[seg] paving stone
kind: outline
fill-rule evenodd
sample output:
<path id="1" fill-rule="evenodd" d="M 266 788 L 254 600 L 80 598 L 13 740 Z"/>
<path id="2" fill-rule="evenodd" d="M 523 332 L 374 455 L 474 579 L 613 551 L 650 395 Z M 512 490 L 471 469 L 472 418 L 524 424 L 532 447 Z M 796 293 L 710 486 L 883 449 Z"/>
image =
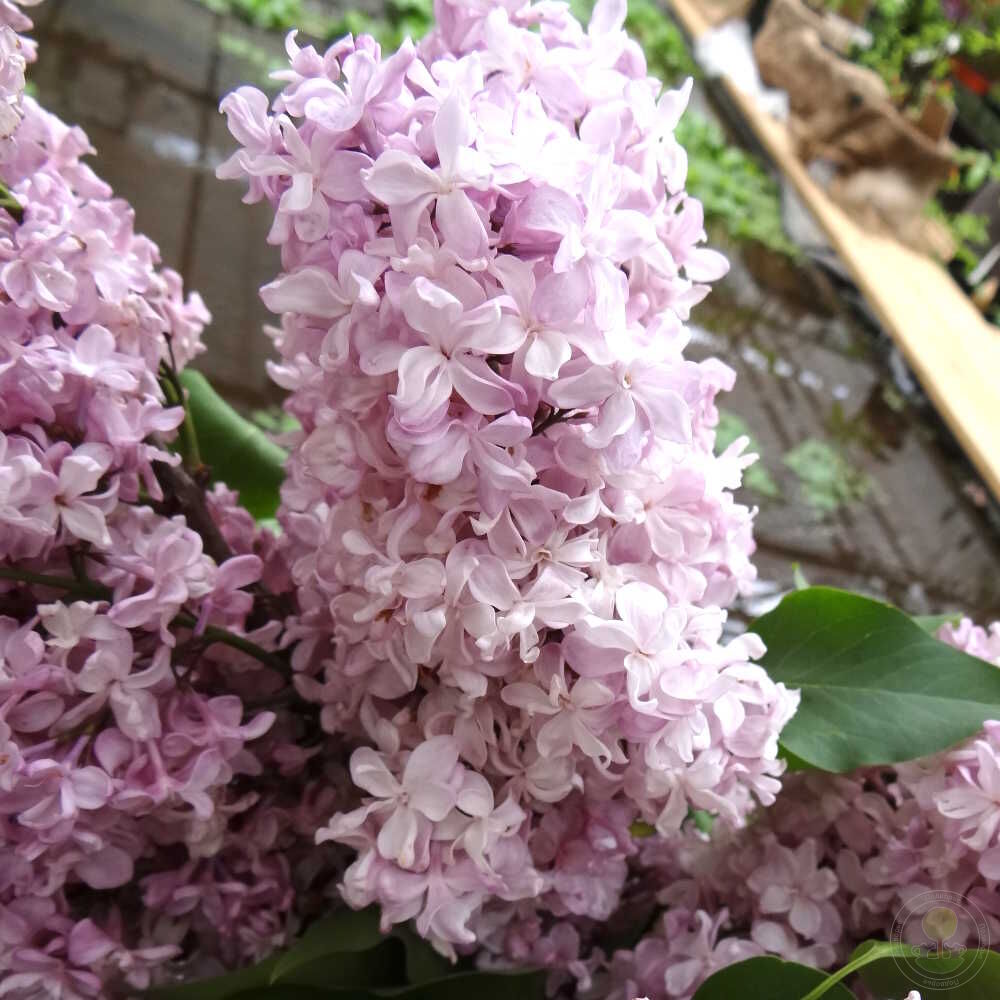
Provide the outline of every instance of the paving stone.
<path id="1" fill-rule="evenodd" d="M 186 226 L 186 217 L 192 186 L 193 174 L 189 168 L 164 159 L 153 149 L 100 126 L 88 125 L 88 132 L 98 152 L 97 158 L 90 163 L 98 174 L 113 187 L 117 195 L 129 201 L 136 210 L 136 229 L 152 239 L 159 245 L 164 262 L 175 268 L 180 267 Z"/>

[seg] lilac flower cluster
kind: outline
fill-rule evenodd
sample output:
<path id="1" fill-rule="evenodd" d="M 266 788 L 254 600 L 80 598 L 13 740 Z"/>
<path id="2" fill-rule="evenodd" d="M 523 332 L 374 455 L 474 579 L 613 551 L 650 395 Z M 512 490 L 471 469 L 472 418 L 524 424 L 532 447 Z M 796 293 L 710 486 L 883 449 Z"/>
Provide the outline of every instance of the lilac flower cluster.
<path id="1" fill-rule="evenodd" d="M 716 394 L 733 383 L 725 365 L 685 359 L 687 317 L 726 263 L 703 246 L 701 207 L 684 193 L 686 161 L 672 134 L 690 89 L 663 92 L 622 30 L 622 0 L 601 0 L 586 31 L 556 2 L 437 0 L 437 30 L 385 60 L 371 38 L 344 38 L 323 55 L 290 39 L 279 99 L 242 87 L 223 103 L 241 147 L 220 172 L 249 180 L 248 200 L 269 200 L 285 269 L 262 293 L 281 320 L 274 373 L 298 422 L 281 506 L 281 538 L 261 529 L 226 486 L 211 487 L 187 448 L 178 370 L 198 354 L 207 312 L 134 230 L 132 213 L 83 162 L 89 141 L 23 95 L 30 23 L 13 0 L 0 0 L 0 997 L 112 997 L 248 964 L 286 945 L 340 893 L 350 906 L 379 905 L 385 926 L 410 920 L 443 954 L 475 954 L 480 966 L 545 966 L 551 989 L 586 1000 L 687 1000 L 716 968 L 763 953 L 828 967 L 934 888 L 960 893 L 985 914 L 956 937 L 1000 933 L 1000 722 L 960 749 L 886 772 L 780 779 L 777 736 L 798 700 L 754 663 L 763 649 L 753 634 L 722 642 L 727 603 L 753 579 L 751 513 L 731 498 L 750 457 L 744 440 L 715 456 Z M 965 622 L 942 638 L 1000 665 L 1000 626 L 988 632 Z"/>
<path id="2" fill-rule="evenodd" d="M 133 212 L 80 159 L 91 151 L 86 136 L 44 111 L 22 91 L 32 44 L 20 36 L 31 24 L 15 4 L 3 0 L 0 11 L 0 176 L 6 188 L 0 219 L 0 995 L 11 998 L 93 997 L 113 988 L 144 989 L 154 971 L 192 942 L 216 964 L 246 961 L 283 943 L 293 894 L 288 841 L 296 825 L 314 830 L 331 809 L 329 788 L 317 798 L 303 792 L 283 812 L 276 797 L 244 785 L 268 766 L 299 774 L 307 752 L 282 749 L 301 735 L 267 711 L 247 709 L 239 693 L 273 691 L 277 672 L 214 636 L 243 637 L 265 651 L 276 646 L 281 625 L 255 607 L 260 579 L 275 562 L 273 537 L 260 533 L 229 491 L 195 488 L 168 446 L 185 414 L 165 399 L 160 380 L 196 355 L 207 312 L 197 295 L 184 299 L 178 274 L 157 268 L 157 247 L 133 231 Z"/>
<path id="3" fill-rule="evenodd" d="M 349 760 L 357 807 L 336 813 L 317 836 L 357 850 L 342 889 L 352 907 L 378 903 L 386 926 L 409 919 L 446 954 L 484 944 L 512 958 L 576 956 L 580 927 L 605 920 L 619 907 L 638 820 L 667 835 L 682 828 L 693 810 L 705 810 L 735 825 L 778 791 L 777 734 L 798 700 L 753 663 L 763 646 L 750 634 L 723 645 L 724 608 L 753 577 L 751 513 L 731 498 L 747 463 L 744 439 L 716 457 L 714 396 L 735 377 L 723 363 L 685 359 L 689 310 L 727 268 L 723 257 L 705 247 L 701 206 L 684 192 L 686 160 L 672 133 L 691 90 L 663 91 L 623 29 L 625 0 L 601 0 L 586 31 L 560 3 L 437 2 L 437 28 L 417 49 L 408 42 L 387 59 L 370 37 L 344 38 L 323 55 L 288 38 L 289 65 L 273 109 L 262 92 L 241 87 L 222 103 L 240 148 L 218 173 L 249 180 L 248 201 L 270 201 L 285 271 L 261 293 L 281 321 L 273 373 L 300 425 L 279 513 L 301 613 L 291 629 L 297 692 L 320 705 L 322 726 L 358 746 Z"/>
<path id="4" fill-rule="evenodd" d="M 639 856 L 666 912 L 634 949 L 617 952 L 596 978 L 594 997 L 629 1000 L 638 995 L 687 1000 L 705 977 L 730 962 L 766 953 L 826 969 L 843 963 L 861 941 L 885 937 L 894 926 L 909 944 L 931 946 L 921 918 L 931 909 L 949 902 L 959 921 L 947 947 L 996 947 L 1000 933 L 1000 722 L 990 721 L 978 737 L 955 750 L 890 769 L 872 769 L 841 777 L 810 773 L 788 776 L 776 802 L 749 829 L 716 828 L 710 839 L 689 834 L 648 843 Z M 986 630 L 966 620 L 956 627 L 945 626 L 938 635 L 943 641 L 1000 666 L 1000 622 Z"/>

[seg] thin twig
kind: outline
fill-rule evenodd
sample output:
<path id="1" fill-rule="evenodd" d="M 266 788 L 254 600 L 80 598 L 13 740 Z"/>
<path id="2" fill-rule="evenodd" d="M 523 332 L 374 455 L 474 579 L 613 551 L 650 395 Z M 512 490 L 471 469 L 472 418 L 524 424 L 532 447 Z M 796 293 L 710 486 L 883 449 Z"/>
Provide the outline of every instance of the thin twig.
<path id="1" fill-rule="evenodd" d="M 199 638 L 203 639 L 207 645 L 219 643 L 238 650 L 277 670 L 283 674 L 289 674 L 289 665 L 280 656 L 261 647 L 242 636 L 212 625 L 206 625 L 199 634 Z M 181 612 L 172 620 L 171 625 L 194 630 L 197 625 L 197 619 L 187 612 Z"/>
<path id="2" fill-rule="evenodd" d="M 184 388 L 177 374 L 171 337 L 167 336 L 167 343 L 170 362 L 161 361 L 160 365 L 161 385 L 168 404 L 182 407 L 184 414 L 184 419 L 178 429 L 178 441 L 182 457 L 193 471 L 198 472 L 203 467 L 196 430 L 190 409 L 186 401 Z"/>
<path id="3" fill-rule="evenodd" d="M 0 567 L 0 579 L 65 591 L 98 600 L 111 601 L 112 591 L 108 588 L 88 580 L 81 581 L 68 577 L 47 575 L 9 567 Z M 289 674 L 289 666 L 282 657 L 259 646 L 245 637 L 213 625 L 207 625 L 198 635 L 208 644 L 219 643 L 238 650 L 285 674 Z M 197 619 L 188 612 L 182 611 L 171 622 L 171 627 L 178 627 L 193 631 L 197 626 Z"/>
<path id="4" fill-rule="evenodd" d="M 96 600 L 110 600 L 112 593 L 110 589 L 88 580 L 81 580 L 68 577 L 40 574 L 27 570 L 16 569 L 9 567 L 0 567 L 0 579 L 46 587 L 57 590 L 63 590 Z"/>
<path id="5" fill-rule="evenodd" d="M 166 497 L 173 497 L 186 519 L 188 526 L 202 538 L 205 552 L 219 565 L 232 557 L 233 553 L 211 515 L 206 504 L 204 491 L 182 466 L 172 466 L 162 462 L 154 462 L 154 473 Z"/>
<path id="6" fill-rule="evenodd" d="M 570 409 L 565 410 L 556 408 L 539 422 L 533 425 L 532 432 L 532 436 L 539 436 L 543 434 L 551 427 L 570 418 L 577 411 Z"/>

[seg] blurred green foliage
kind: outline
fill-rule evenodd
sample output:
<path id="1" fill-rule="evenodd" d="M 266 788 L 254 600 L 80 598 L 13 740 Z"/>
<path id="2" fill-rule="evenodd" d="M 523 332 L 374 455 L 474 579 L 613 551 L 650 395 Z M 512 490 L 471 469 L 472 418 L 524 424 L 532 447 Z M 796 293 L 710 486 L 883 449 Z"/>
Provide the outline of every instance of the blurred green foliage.
<path id="1" fill-rule="evenodd" d="M 799 249 L 786 235 L 782 220 L 779 188 L 771 174 L 749 153 L 728 141 L 719 125 L 693 109 L 681 119 L 676 131 L 677 138 L 688 153 L 688 191 L 702 202 L 707 223 L 718 222 L 730 236 L 738 240 L 753 241 L 794 259 L 800 255 Z"/>
<path id="2" fill-rule="evenodd" d="M 948 100 L 947 80 L 951 69 L 951 58 L 959 56 L 974 60 L 991 55 L 1000 55 L 1000 7 L 992 0 L 964 0 L 961 20 L 950 17 L 941 0 L 874 0 L 866 26 L 872 37 L 871 46 L 855 48 L 851 55 L 856 61 L 876 71 L 884 79 L 894 98 L 901 106 L 919 106 L 930 92 Z M 841 7 L 844 0 L 828 0 L 829 7 Z"/>
<path id="3" fill-rule="evenodd" d="M 779 187 L 773 177 L 756 158 L 742 148 L 730 142 L 719 125 L 698 109 L 687 110 L 675 133 L 688 154 L 688 192 L 703 204 L 707 224 L 718 223 L 733 239 L 755 242 L 773 251 L 795 258 L 799 255 L 798 247 L 786 236 L 782 221 Z M 677 25 L 654 0 L 630 0 L 625 29 L 643 47 L 649 72 L 669 86 L 676 86 L 689 76 L 698 76 L 698 70 L 682 33 Z M 572 5 L 577 16 L 585 20 L 593 6 L 592 0 L 576 0 Z"/>
<path id="4" fill-rule="evenodd" d="M 719 421 L 716 429 L 715 452 L 720 455 L 734 442 L 739 438 L 745 436 L 750 440 L 746 451 L 760 454 L 761 450 L 746 422 L 739 416 L 729 411 L 719 408 Z M 781 488 L 762 460 L 762 458 L 746 469 L 743 476 L 743 486 L 765 497 L 776 498 L 781 495 Z"/>
<path id="5" fill-rule="evenodd" d="M 959 109 L 979 99 L 967 91 L 956 91 L 950 79 L 955 59 L 978 65 L 1000 66 L 1000 5 L 993 0 L 965 0 L 948 8 L 939 0 L 874 0 L 865 25 L 871 36 L 871 45 L 855 47 L 850 54 L 855 61 L 877 72 L 885 82 L 892 97 L 905 113 L 917 113 L 931 96 L 949 104 L 964 96 Z M 988 244 L 987 218 L 970 213 L 949 211 L 936 198 L 927 205 L 927 214 L 948 227 L 956 248 L 954 258 L 967 275 L 979 264 L 982 247 Z M 979 190 L 986 182 L 1000 180 L 1000 150 L 961 148 L 955 154 L 955 168 L 943 187 L 944 191 L 968 194 Z M 846 0 L 826 0 L 827 6 L 838 10 Z"/>
<path id="6" fill-rule="evenodd" d="M 433 19 L 433 0 L 388 0 L 385 4 L 385 16 L 374 17 L 362 11 L 350 10 L 345 13 L 334 23 L 331 37 L 340 37 L 345 34 L 369 34 L 376 38 L 385 51 L 395 50 L 406 37 L 418 39 L 429 29 Z"/>
<path id="7" fill-rule="evenodd" d="M 301 0 L 197 0 L 204 6 L 216 13 L 238 17 L 257 27 L 269 30 L 286 30 L 292 27 L 300 27 L 305 30 L 310 17 Z"/>
<path id="8" fill-rule="evenodd" d="M 783 462 L 798 477 L 800 496 L 804 503 L 812 509 L 818 517 L 827 517 L 843 506 L 864 499 L 872 490 L 872 481 L 865 472 L 856 468 L 835 448 L 827 442 L 816 438 L 808 438 L 784 455 Z"/>

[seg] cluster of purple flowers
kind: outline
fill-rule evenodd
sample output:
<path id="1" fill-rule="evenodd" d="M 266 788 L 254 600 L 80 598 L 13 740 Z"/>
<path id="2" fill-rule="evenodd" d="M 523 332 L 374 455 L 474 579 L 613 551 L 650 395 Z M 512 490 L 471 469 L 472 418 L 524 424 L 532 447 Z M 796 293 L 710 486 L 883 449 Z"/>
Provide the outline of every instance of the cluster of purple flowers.
<path id="1" fill-rule="evenodd" d="M 358 805 L 335 814 L 317 836 L 356 849 L 343 892 L 352 907 L 378 903 L 386 926 L 409 919 L 446 954 L 506 935 L 514 952 L 543 914 L 573 938 L 575 921 L 603 922 L 621 902 L 637 820 L 669 835 L 699 808 L 738 824 L 757 803 L 771 803 L 778 788 L 777 734 L 798 700 L 751 661 L 763 650 L 752 635 L 721 643 L 726 604 L 753 578 L 751 512 L 733 501 L 746 441 L 714 455 L 715 395 L 734 380 L 725 365 L 684 358 L 689 310 L 727 268 L 724 258 L 705 247 L 701 207 L 684 193 L 686 158 L 672 135 L 690 89 L 663 92 L 623 29 L 625 0 L 601 0 L 586 31 L 560 3 L 438 3 L 436 29 L 416 50 L 409 42 L 385 60 L 371 38 L 344 38 L 323 55 L 290 39 L 284 90 L 272 106 L 260 91 L 241 87 L 222 104 L 241 147 L 219 175 L 249 178 L 249 200 L 267 199 L 276 209 L 270 239 L 282 248 L 284 272 L 261 293 L 281 321 L 274 378 L 291 393 L 287 408 L 301 423 L 283 492 L 284 545 L 299 599 L 296 690 L 322 706 L 322 726 L 358 745 L 349 762 Z"/>
<path id="2" fill-rule="evenodd" d="M 285 89 L 273 104 L 251 87 L 234 92 L 222 105 L 241 147 L 219 174 L 249 180 L 248 200 L 271 202 L 285 271 L 262 294 L 282 322 L 273 335 L 282 359 L 272 369 L 299 423 L 282 506 L 284 548 L 300 602 L 294 658 L 297 692 L 322 706 L 322 727 L 356 745 L 349 764 L 358 806 L 335 814 L 317 836 L 357 850 L 341 890 L 350 905 L 379 904 L 385 925 L 409 919 L 444 952 L 479 950 L 482 960 L 547 965 L 557 986 L 570 972 L 581 994 L 686 998 L 720 965 L 765 952 L 827 967 L 867 935 L 880 932 L 915 881 L 906 873 L 877 909 L 819 834 L 835 827 L 831 795 L 863 830 L 857 791 L 869 788 L 894 817 L 907 778 L 795 779 L 767 821 L 742 830 L 749 811 L 773 802 L 779 786 L 775 739 L 797 700 L 752 663 L 761 647 L 752 635 L 723 645 L 724 608 L 752 577 L 750 514 L 730 497 L 747 462 L 742 442 L 714 456 L 715 394 L 732 383 L 723 364 L 685 360 L 685 320 L 726 263 L 703 246 L 701 208 L 684 193 L 686 158 L 672 135 L 689 90 L 662 92 L 622 29 L 625 2 L 601 0 L 586 31 L 557 3 L 438 3 L 436 30 L 384 60 L 371 38 L 345 39 L 322 55 L 289 39 Z M 593 944 L 628 909 L 651 903 L 668 911 L 636 948 L 607 955 Z M 899 839 L 888 827 L 855 846 L 854 867 L 876 869 Z M 912 796 L 907 810 L 933 826 L 936 806 Z M 691 820 L 696 809 L 716 817 L 711 840 Z"/>
<path id="3" fill-rule="evenodd" d="M 33 57 L 28 18 L 7 0 L 0 7 L 0 175 L 9 193 L 0 216 L 0 996 L 15 998 L 98 996 L 106 988 L 143 988 L 168 959 L 194 949 L 209 958 L 209 970 L 256 957 L 283 943 L 292 897 L 288 841 L 301 817 L 310 834 L 331 809 L 327 789 L 314 819 L 307 787 L 298 787 L 285 813 L 266 789 L 251 788 L 248 780 L 284 769 L 294 774 L 308 754 L 273 712 L 245 708 L 240 694 L 264 698 L 282 682 L 275 669 L 212 637 L 223 632 L 274 649 L 281 626 L 258 602 L 260 579 L 276 563 L 273 536 L 260 532 L 229 491 L 194 485 L 168 447 L 185 413 L 166 401 L 160 380 L 200 352 L 199 336 L 209 316 L 197 295 L 184 299 L 178 274 L 157 268 L 157 247 L 133 231 L 133 213 L 80 159 L 91 151 L 85 134 L 47 113 L 23 93 L 25 64 Z"/>
<path id="4" fill-rule="evenodd" d="M 890 769 L 870 769 L 844 776 L 805 773 L 788 776 L 775 805 L 761 812 L 753 825 L 742 830 L 715 828 L 711 838 L 689 835 L 647 842 L 640 854 L 665 914 L 634 949 L 619 951 L 597 977 L 594 997 L 628 1000 L 640 995 L 686 1000 L 705 977 L 730 962 L 767 953 L 825 969 L 841 965 L 862 941 L 885 938 L 892 930 L 911 945 L 933 945 L 921 918 L 936 906 L 947 905 L 957 920 L 948 948 L 998 946 L 1000 932 L 1000 722 L 987 722 L 982 733 L 969 743 L 936 756 Z M 943 641 L 1000 666 L 1000 622 L 987 631 L 966 620 L 956 627 L 945 626 L 938 635 Z"/>
<path id="5" fill-rule="evenodd" d="M 284 92 L 274 101 L 243 87 L 223 103 L 240 148 L 219 172 L 249 181 L 248 199 L 271 202 L 284 271 L 262 294 L 281 319 L 273 374 L 297 419 L 276 535 L 257 526 L 232 492 L 184 461 L 179 370 L 199 352 L 206 311 L 133 229 L 132 212 L 81 162 L 90 144 L 23 94 L 30 23 L 13 0 L 0 3 L 0 432 L 0 997 L 107 997 L 246 964 L 281 948 L 340 895 L 354 908 L 377 903 L 385 926 L 409 920 L 445 955 L 474 954 L 483 966 L 546 966 L 551 987 L 582 998 L 688 1000 L 709 973 L 741 958 L 768 953 L 829 967 L 926 889 L 948 888 L 975 902 L 1000 936 L 1000 724 L 989 723 L 975 742 L 929 761 L 841 778 L 795 775 L 782 785 L 776 738 L 798 700 L 756 664 L 763 646 L 752 634 L 723 641 L 727 604 L 753 580 L 751 513 L 732 499 L 748 462 L 744 440 L 715 455 L 716 394 L 733 383 L 728 367 L 685 359 L 688 314 L 727 265 L 704 241 L 701 207 L 685 194 L 686 157 L 672 135 L 690 88 L 663 92 L 623 30 L 624 0 L 600 0 L 586 30 L 557 2 L 438 0 L 436 31 L 384 60 L 371 38 L 344 38 L 323 55 L 290 39 Z M 1000 664 L 1000 635 L 963 624 L 944 640 Z M 639 933 L 634 948 L 606 944 Z"/>

